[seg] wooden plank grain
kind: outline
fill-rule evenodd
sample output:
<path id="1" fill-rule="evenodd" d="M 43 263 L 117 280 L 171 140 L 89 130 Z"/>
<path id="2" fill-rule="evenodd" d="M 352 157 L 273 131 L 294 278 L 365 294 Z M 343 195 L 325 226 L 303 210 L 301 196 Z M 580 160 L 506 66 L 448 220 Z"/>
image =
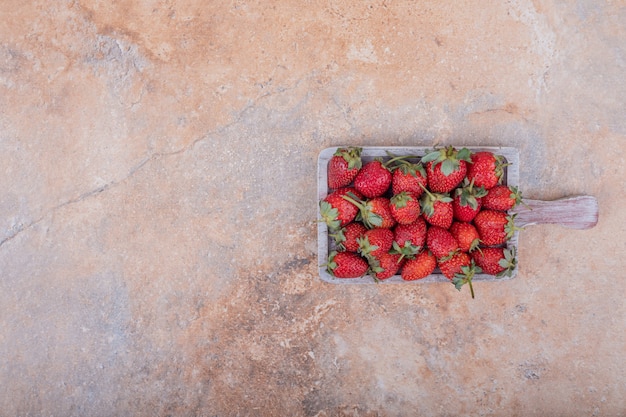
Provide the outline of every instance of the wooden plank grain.
<path id="1" fill-rule="evenodd" d="M 569 228 L 582 230 L 592 228 L 597 224 L 599 212 L 598 207 L 598 203 L 595 197 L 586 195 L 563 198 L 551 201 L 547 201 L 524 199 L 525 205 L 520 205 L 511 212 L 516 213 L 515 224 L 522 227 L 531 225 L 548 224 L 554 224 Z"/>

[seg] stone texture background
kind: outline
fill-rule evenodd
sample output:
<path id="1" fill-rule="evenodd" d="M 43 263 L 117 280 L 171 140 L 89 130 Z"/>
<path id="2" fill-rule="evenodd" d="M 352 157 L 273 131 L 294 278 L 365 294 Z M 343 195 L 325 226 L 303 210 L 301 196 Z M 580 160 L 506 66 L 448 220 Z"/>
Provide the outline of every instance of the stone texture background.
<path id="1" fill-rule="evenodd" d="M 513 0 L 505 2 L 373 0 L 276 1 L 124 0 L 4 1 L 0 6 L 0 411 L 2 416 L 459 416 L 617 416 L 626 414 L 625 215 L 626 81 L 626 4 L 622 1 Z M 520 234 L 520 274 L 513 281 L 477 284 L 477 300 L 444 284 L 393 286 L 333 286 L 316 277 L 316 159 L 321 148 L 343 144 L 428 146 L 438 144 L 517 146 L 521 154 L 521 187 L 527 197 L 549 199 L 584 193 L 598 197 L 601 219 L 593 230 L 575 231 L 553 226 L 532 226 Z"/>

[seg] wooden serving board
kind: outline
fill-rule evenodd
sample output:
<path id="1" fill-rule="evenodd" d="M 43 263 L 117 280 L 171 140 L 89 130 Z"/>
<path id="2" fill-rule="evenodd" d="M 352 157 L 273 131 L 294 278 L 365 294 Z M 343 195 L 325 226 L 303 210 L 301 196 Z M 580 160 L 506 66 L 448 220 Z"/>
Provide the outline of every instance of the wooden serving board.
<path id="1" fill-rule="evenodd" d="M 515 225 L 522 227 L 538 224 L 555 224 L 574 229 L 587 229 L 595 226 L 598 220 L 598 207 L 597 200 L 591 196 L 577 196 L 551 201 L 524 199 L 526 206 L 520 205 L 511 212 L 517 213 Z M 323 221 L 318 221 L 318 261 L 320 278 L 327 282 L 337 284 L 370 284 L 376 282 L 371 276 L 351 279 L 341 279 L 332 277 L 323 265 L 328 262 L 328 255 L 334 248 L 334 243 L 329 236 L 328 227 Z M 488 151 L 504 157 L 509 165 L 505 168 L 505 172 L 502 183 L 509 186 L 519 186 L 519 153 L 516 148 L 508 147 L 466 147 L 473 152 Z M 394 155 L 414 155 L 415 161 L 433 149 L 429 147 L 362 147 L 362 162 L 366 163 L 379 157 L 385 160 L 390 159 L 388 152 Z M 327 170 L 328 162 L 339 147 L 331 147 L 321 151 L 318 158 L 318 202 L 327 196 L 328 192 L 327 177 Z M 435 282 L 450 282 L 437 268 L 434 273 L 423 279 L 412 281 L 404 281 L 399 275 L 377 282 L 381 284 L 403 283 L 408 284 L 417 284 Z M 485 274 L 479 274 L 474 277 L 474 281 L 497 281 L 512 279 L 517 275 L 517 266 L 510 276 L 499 278 Z M 506 248 L 518 247 L 519 231 L 516 231 L 512 238 L 507 243 Z M 318 220 L 321 218 L 318 203 Z"/>

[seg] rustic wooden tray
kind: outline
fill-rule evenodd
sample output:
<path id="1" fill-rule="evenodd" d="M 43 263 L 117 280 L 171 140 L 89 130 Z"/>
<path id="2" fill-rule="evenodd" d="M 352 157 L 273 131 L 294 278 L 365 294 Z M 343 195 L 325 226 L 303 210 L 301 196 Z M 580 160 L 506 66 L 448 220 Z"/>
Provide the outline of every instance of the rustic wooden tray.
<path id="1" fill-rule="evenodd" d="M 537 224 L 556 224 L 575 229 L 586 229 L 596 225 L 598 218 L 598 207 L 597 200 L 590 196 L 576 196 L 553 201 L 542 201 L 523 198 L 527 206 L 521 205 L 513 210 L 517 214 L 516 225 L 522 227 Z M 318 221 L 318 261 L 320 278 L 327 282 L 337 284 L 363 284 L 376 282 L 372 276 L 350 279 L 341 279 L 331 276 L 323 265 L 327 263 L 329 254 L 334 248 L 334 243 L 329 236 L 327 225 L 322 221 Z M 509 165 L 505 169 L 503 184 L 514 186 L 519 186 L 519 165 L 520 161 L 518 149 L 510 147 L 466 147 L 473 152 L 489 151 L 504 157 Z M 384 160 L 389 159 L 388 152 L 397 155 L 409 155 L 416 156 L 416 161 L 433 147 L 363 147 L 361 156 L 364 164 L 378 157 Z M 331 147 L 321 150 L 318 159 L 318 202 L 328 195 L 327 176 L 327 170 L 328 162 L 339 147 Z M 398 275 L 378 282 L 382 284 L 402 283 L 407 284 L 416 284 L 436 282 L 451 282 L 436 269 L 434 273 L 425 278 L 414 281 L 405 281 Z M 499 281 L 512 279 L 517 275 L 518 266 L 509 277 L 499 278 L 485 274 L 479 274 L 474 277 L 473 281 Z M 518 230 L 507 243 L 507 248 L 518 246 L 519 232 Z M 321 218 L 318 204 L 318 219 Z"/>

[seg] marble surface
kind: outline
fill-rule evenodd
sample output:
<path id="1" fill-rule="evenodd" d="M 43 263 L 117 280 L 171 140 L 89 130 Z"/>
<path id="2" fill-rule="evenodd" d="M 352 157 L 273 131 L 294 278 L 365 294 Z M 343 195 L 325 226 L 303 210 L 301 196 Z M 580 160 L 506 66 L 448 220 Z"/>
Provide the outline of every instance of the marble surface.
<path id="1" fill-rule="evenodd" d="M 223 1 L 26 1 L 4 0 L 0 6 L 0 411 L 5 416 L 458 416 L 617 416 L 626 414 L 625 214 L 626 88 L 626 4 L 622 1 L 391 1 L 387 0 Z M 430 146 L 437 144 L 514 146 L 520 149 L 520 187 L 528 198 L 547 199 L 583 194 L 597 197 L 601 214 L 596 228 L 582 232 L 554 226 L 532 226 L 520 233 L 519 274 L 513 281 L 476 284 L 477 300 L 447 284 L 339 286 L 323 283 L 316 274 L 316 161 L 320 149 L 341 144 Z"/>

